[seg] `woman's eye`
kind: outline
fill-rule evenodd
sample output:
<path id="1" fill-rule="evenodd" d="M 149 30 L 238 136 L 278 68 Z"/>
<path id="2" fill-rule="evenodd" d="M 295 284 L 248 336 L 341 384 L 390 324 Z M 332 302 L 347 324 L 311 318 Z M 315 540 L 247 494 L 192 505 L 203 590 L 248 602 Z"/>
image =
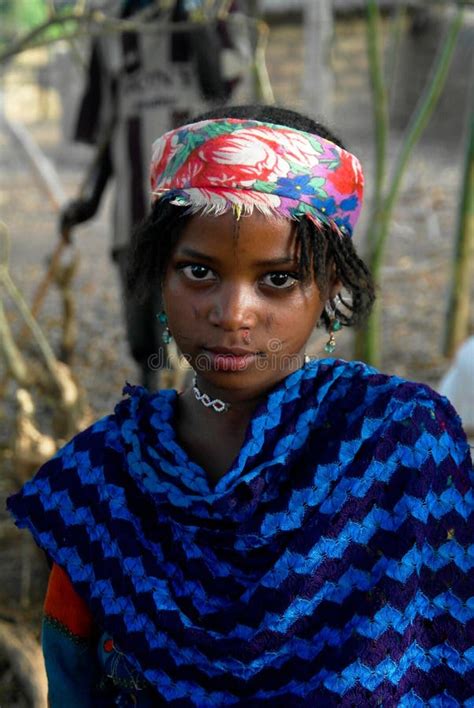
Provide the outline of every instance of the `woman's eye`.
<path id="1" fill-rule="evenodd" d="M 293 273 L 283 272 L 273 272 L 275 273 L 270 273 L 264 276 L 263 281 L 266 284 L 278 289 L 286 289 L 292 287 L 298 280 L 297 274 Z"/>
<path id="2" fill-rule="evenodd" d="M 187 278 L 194 281 L 201 280 L 214 280 L 215 276 L 212 270 L 205 266 L 197 264 L 189 264 L 180 268 Z"/>

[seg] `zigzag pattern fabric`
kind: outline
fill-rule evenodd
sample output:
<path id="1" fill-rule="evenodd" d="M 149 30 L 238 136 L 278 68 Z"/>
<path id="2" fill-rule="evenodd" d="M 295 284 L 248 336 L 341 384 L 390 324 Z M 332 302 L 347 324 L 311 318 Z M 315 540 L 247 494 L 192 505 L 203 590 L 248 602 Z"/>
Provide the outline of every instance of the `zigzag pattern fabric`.
<path id="1" fill-rule="evenodd" d="M 190 460 L 177 440 L 173 425 L 178 393 L 169 390 L 151 394 L 139 387 L 126 389 L 129 397 L 118 404 L 116 411 L 73 439 L 8 503 L 20 526 L 29 528 L 39 545 L 64 569 L 91 610 L 99 628 L 113 636 L 115 643 L 156 692 L 157 702 L 179 706 L 474 706 L 473 495 L 469 449 L 458 417 L 448 401 L 424 386 L 381 374 L 361 364 L 321 359 L 288 376 L 254 413 L 243 447 L 231 468 L 212 488 L 203 469 Z"/>

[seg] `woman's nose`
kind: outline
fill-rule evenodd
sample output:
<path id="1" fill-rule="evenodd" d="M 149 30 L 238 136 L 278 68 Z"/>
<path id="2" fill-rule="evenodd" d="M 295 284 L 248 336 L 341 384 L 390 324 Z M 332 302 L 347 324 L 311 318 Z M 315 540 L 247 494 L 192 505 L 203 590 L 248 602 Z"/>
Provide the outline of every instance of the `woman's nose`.
<path id="1" fill-rule="evenodd" d="M 229 284 L 227 285 L 222 285 L 215 297 L 209 316 L 210 323 L 225 330 L 234 331 L 241 329 L 249 329 L 253 327 L 256 319 L 255 304 L 255 295 L 252 289 L 242 284 Z"/>

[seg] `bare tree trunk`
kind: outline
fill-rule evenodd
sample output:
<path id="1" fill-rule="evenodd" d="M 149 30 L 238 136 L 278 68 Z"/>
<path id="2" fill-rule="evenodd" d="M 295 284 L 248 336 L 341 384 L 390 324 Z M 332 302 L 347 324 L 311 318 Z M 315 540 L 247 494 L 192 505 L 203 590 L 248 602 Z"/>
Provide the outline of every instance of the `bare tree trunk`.
<path id="1" fill-rule="evenodd" d="M 0 620 L 0 653 L 8 662 L 25 695 L 30 701 L 32 708 L 47 708 L 48 704 L 47 697 L 47 682 L 41 649 L 37 641 L 25 627 Z"/>
<path id="2" fill-rule="evenodd" d="M 320 114 L 331 123 L 333 108 L 332 94 L 333 90 L 333 75 L 330 63 L 330 50 L 333 34 L 333 15 L 332 4 L 330 0 L 306 0 L 303 17 L 304 39 L 304 57 L 303 96 L 307 112 L 312 116 Z"/>

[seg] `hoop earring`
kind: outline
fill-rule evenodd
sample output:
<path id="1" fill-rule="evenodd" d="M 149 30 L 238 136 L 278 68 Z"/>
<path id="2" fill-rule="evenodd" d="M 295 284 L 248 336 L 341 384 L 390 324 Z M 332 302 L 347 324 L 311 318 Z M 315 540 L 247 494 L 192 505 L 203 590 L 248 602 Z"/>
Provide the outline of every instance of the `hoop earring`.
<path id="1" fill-rule="evenodd" d="M 342 326 L 340 321 L 337 319 L 332 319 L 331 322 L 329 332 L 329 338 L 327 342 L 324 347 L 324 351 L 329 354 L 334 352 L 336 345 L 335 332 L 340 331 Z"/>
<path id="2" fill-rule="evenodd" d="M 157 313 L 156 318 L 164 327 L 161 337 L 164 344 L 168 344 L 172 341 L 172 336 L 170 330 L 168 326 L 168 318 L 164 310 L 159 313 Z"/>

